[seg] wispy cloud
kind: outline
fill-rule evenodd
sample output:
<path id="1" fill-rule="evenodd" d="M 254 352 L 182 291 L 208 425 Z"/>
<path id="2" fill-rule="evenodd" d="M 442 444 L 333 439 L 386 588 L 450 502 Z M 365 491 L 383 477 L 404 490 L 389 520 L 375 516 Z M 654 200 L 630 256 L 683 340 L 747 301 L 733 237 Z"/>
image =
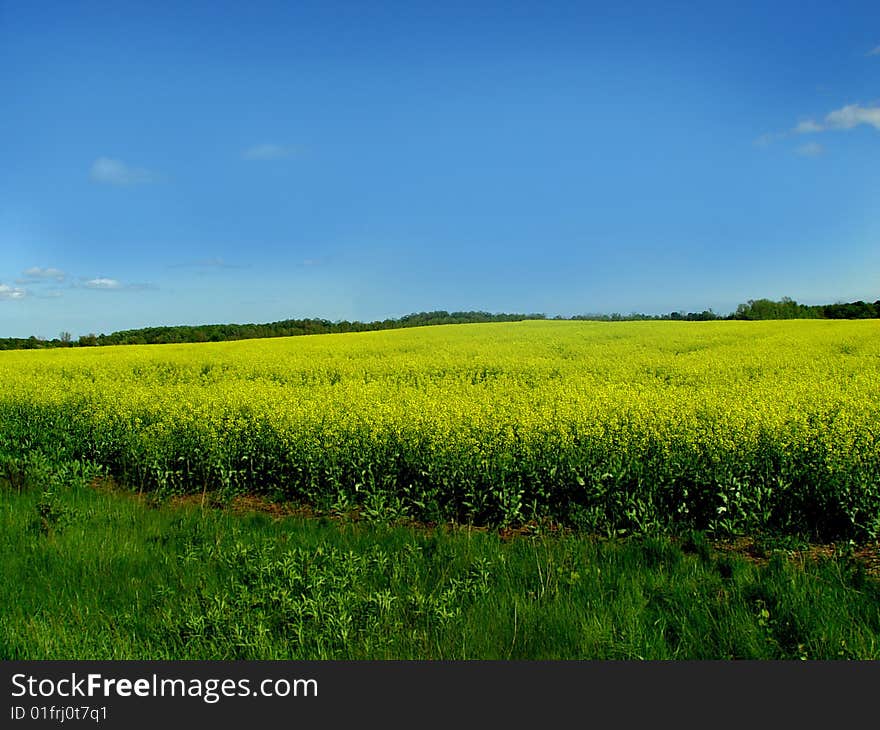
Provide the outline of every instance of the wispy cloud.
<path id="1" fill-rule="evenodd" d="M 813 120 L 805 120 L 798 123 L 798 124 L 793 130 L 795 134 L 811 133 L 823 131 L 823 127 Z"/>
<path id="2" fill-rule="evenodd" d="M 763 134 L 753 140 L 753 145 L 757 147 L 767 147 L 778 140 L 794 135 L 814 134 L 835 130 L 849 130 L 862 125 L 868 125 L 880 131 L 880 105 L 864 106 L 860 104 L 851 104 L 829 112 L 821 121 L 811 118 L 801 120 L 792 128 L 787 131 L 776 133 L 772 132 Z M 796 154 L 808 157 L 816 157 L 824 152 L 824 148 L 818 144 L 804 144 L 794 150 Z M 880 56 L 880 46 L 877 50 Z"/>
<path id="3" fill-rule="evenodd" d="M 866 52 L 866 56 L 880 56 L 880 46 L 878 46 Z"/>
<path id="4" fill-rule="evenodd" d="M 0 284 L 0 301 L 7 300 L 16 300 L 24 298 L 27 292 L 23 289 L 9 286 L 4 284 Z"/>
<path id="5" fill-rule="evenodd" d="M 41 268 L 43 267 L 32 267 L 22 272 L 24 279 L 19 281 L 23 283 L 44 280 L 54 280 L 59 282 L 64 281 L 66 275 L 64 271 L 53 267 Z"/>
<path id="6" fill-rule="evenodd" d="M 26 298 L 47 299 L 61 298 L 66 292 L 86 289 L 96 291 L 134 291 L 153 290 L 159 288 L 153 283 L 131 283 L 105 276 L 78 276 L 74 277 L 58 268 L 52 267 L 30 267 L 23 272 L 23 278 L 15 279 L 14 286 L 0 283 L 0 300 L 13 300 Z"/>
<path id="7" fill-rule="evenodd" d="M 864 124 L 869 125 L 880 131 L 880 106 L 867 107 L 856 104 L 852 104 L 833 111 L 826 115 L 822 123 L 811 119 L 800 122 L 794 129 L 794 133 L 813 133 L 831 130 L 848 130 Z"/>
<path id="8" fill-rule="evenodd" d="M 85 281 L 84 286 L 89 289 L 108 290 L 119 289 L 123 287 L 122 283 L 116 279 L 100 277 Z"/>
<path id="9" fill-rule="evenodd" d="M 797 155 L 804 157 L 817 157 L 824 153 L 824 147 L 820 144 L 815 142 L 811 142 L 798 147 L 795 151 Z"/>
<path id="10" fill-rule="evenodd" d="M 245 149 L 242 153 L 242 158 L 246 160 L 255 161 L 277 160 L 291 157 L 297 152 L 297 148 L 293 146 L 268 143 L 258 145 Z"/>
<path id="11" fill-rule="evenodd" d="M 826 118 L 826 124 L 829 128 L 836 129 L 849 129 L 862 124 L 868 124 L 876 129 L 880 130 L 880 107 L 864 107 L 857 105 L 850 105 L 830 113 Z"/>
<path id="12" fill-rule="evenodd" d="M 150 283 L 127 283 L 114 278 L 106 277 L 98 277 L 92 278 L 80 277 L 81 282 L 80 286 L 87 289 L 99 291 L 137 291 L 152 290 L 159 289 L 157 285 Z"/>
<path id="13" fill-rule="evenodd" d="M 149 170 L 130 166 L 120 160 L 104 157 L 100 157 L 93 162 L 90 171 L 90 179 L 95 183 L 119 186 L 127 186 L 155 182 L 157 178 L 155 174 Z"/>

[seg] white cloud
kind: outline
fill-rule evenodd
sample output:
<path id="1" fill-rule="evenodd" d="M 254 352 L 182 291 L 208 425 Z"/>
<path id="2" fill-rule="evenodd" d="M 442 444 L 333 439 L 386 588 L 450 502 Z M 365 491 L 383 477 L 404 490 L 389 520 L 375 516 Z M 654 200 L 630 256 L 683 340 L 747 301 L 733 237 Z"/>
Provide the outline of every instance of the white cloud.
<path id="1" fill-rule="evenodd" d="M 85 282 L 84 287 L 92 289 L 109 290 L 122 288 L 122 284 L 117 280 L 109 278 L 99 278 L 91 279 Z"/>
<path id="2" fill-rule="evenodd" d="M 261 144 L 249 148 L 243 151 L 242 155 L 243 159 L 252 161 L 259 160 L 276 160 L 290 157 L 296 153 L 296 147 L 274 144 Z"/>
<path id="3" fill-rule="evenodd" d="M 90 178 L 93 182 L 118 186 L 124 186 L 154 182 L 157 177 L 149 170 L 129 166 L 120 160 L 100 156 L 92 165 L 90 172 Z"/>
<path id="4" fill-rule="evenodd" d="M 813 120 L 802 121 L 793 129 L 797 133 L 808 133 L 832 130 L 847 130 L 863 124 L 869 125 L 880 131 L 880 107 L 866 107 L 856 104 L 852 104 L 833 111 L 826 115 L 822 123 L 818 123 Z"/>
<path id="5" fill-rule="evenodd" d="M 866 56 L 880 56 L 880 46 L 877 46 L 866 53 Z"/>
<path id="6" fill-rule="evenodd" d="M 793 131 L 798 134 L 805 133 L 813 133 L 823 131 L 823 127 L 812 119 L 802 121 L 795 127 Z"/>
<path id="7" fill-rule="evenodd" d="M 26 296 L 26 292 L 24 289 L 12 287 L 4 284 L 0 284 L 0 300 L 15 300 L 24 298 Z"/>
<path id="8" fill-rule="evenodd" d="M 824 147 L 820 144 L 814 142 L 810 142 L 799 147 L 795 151 L 799 156 L 808 157 L 817 157 L 824 153 Z"/>
<path id="9" fill-rule="evenodd" d="M 826 116 L 826 124 L 828 128 L 837 129 L 850 129 L 861 124 L 867 124 L 880 130 L 880 107 L 862 107 L 858 105 L 849 105 L 832 112 Z"/>
<path id="10" fill-rule="evenodd" d="M 36 267 L 31 267 L 23 272 L 23 275 L 29 279 L 53 279 L 60 282 L 64 280 L 66 275 L 65 272 L 59 269 L 51 267 L 46 268 Z"/>
<path id="11" fill-rule="evenodd" d="M 82 282 L 81 286 L 87 289 L 109 291 L 137 291 L 154 290 L 158 288 L 155 284 L 149 283 L 127 283 L 108 277 L 98 277 L 87 280 L 85 277 L 80 277 Z"/>

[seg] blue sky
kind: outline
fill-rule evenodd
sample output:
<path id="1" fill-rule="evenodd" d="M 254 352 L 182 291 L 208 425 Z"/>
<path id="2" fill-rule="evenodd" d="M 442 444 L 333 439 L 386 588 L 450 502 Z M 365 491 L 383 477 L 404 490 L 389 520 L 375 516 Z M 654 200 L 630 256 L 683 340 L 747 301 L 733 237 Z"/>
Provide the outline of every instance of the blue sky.
<path id="1" fill-rule="evenodd" d="M 445 2 L 12 2 L 0 0 L 0 135 L 0 336 L 80 334 L 154 325 L 268 321 L 309 316 L 367 320 L 432 309 L 543 312 L 550 316 L 600 312 L 730 311 L 748 298 L 789 296 L 806 303 L 880 298 L 880 14 L 879 3 Z"/>

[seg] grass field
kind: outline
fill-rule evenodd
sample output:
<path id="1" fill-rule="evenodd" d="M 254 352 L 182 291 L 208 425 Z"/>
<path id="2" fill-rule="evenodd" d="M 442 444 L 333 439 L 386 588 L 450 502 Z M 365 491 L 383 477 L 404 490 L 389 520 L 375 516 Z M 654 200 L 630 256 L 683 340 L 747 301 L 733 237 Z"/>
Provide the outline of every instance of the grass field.
<path id="1" fill-rule="evenodd" d="M 874 658 L 880 658 L 880 582 L 858 550 L 874 551 L 880 529 L 880 322 L 677 322 L 596 323 L 539 321 L 206 344 L 0 352 L 0 538 L 4 555 L 0 591 L 0 658 Z M 712 549 L 711 540 L 754 539 L 760 560 Z M 801 557 L 819 540 L 836 543 L 819 559 Z M 253 503 L 262 511 L 239 514 L 230 507 Z"/>
<path id="2" fill-rule="evenodd" d="M 0 583 L 0 658 L 14 659 L 880 659 L 880 583 L 846 547 L 818 560 L 801 556 L 793 543 L 767 541 L 759 561 L 712 549 L 704 534 L 600 540 L 580 534 L 531 534 L 504 541 L 497 531 L 422 529 L 272 515 L 231 509 L 201 508 L 199 501 L 155 503 L 91 486 L 69 469 L 56 485 L 6 496 L 0 508 L 0 540 L 4 578 Z"/>

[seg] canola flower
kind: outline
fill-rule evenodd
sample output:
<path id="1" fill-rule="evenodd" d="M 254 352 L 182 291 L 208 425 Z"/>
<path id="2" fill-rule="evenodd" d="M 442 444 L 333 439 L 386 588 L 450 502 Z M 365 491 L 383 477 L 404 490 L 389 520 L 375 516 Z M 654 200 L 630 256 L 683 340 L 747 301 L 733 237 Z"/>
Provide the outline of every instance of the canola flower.
<path id="1" fill-rule="evenodd" d="M 688 526 L 728 533 L 767 529 L 829 537 L 877 538 L 880 532 L 880 321 L 792 321 L 776 322 L 529 322 L 461 325 L 233 342 L 0 352 L 0 449 L 30 448 L 61 458 L 91 460 L 133 488 L 171 492 L 214 490 L 257 493 L 328 509 L 359 509 L 377 515 L 509 525 L 547 518 L 612 535 Z"/>

